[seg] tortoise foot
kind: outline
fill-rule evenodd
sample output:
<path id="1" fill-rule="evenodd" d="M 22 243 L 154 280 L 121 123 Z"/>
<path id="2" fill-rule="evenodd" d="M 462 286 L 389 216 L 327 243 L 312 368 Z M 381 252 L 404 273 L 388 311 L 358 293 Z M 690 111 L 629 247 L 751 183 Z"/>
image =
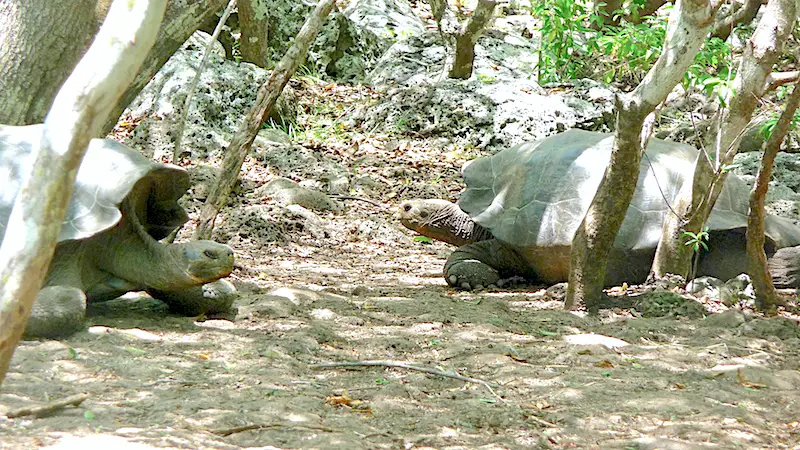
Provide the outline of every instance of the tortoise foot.
<path id="1" fill-rule="evenodd" d="M 219 280 L 200 286 L 178 291 L 167 292 L 148 290 L 149 294 L 155 298 L 162 300 L 167 304 L 171 312 L 187 316 L 220 314 L 229 312 L 235 299 L 238 295 L 235 287 L 228 280 L 220 279 Z"/>
<path id="2" fill-rule="evenodd" d="M 77 288 L 66 286 L 50 286 L 42 289 L 39 293 L 31 311 L 24 333 L 25 338 L 58 338 L 68 336 L 84 328 L 84 321 L 86 310 L 86 297 L 83 291 Z"/>
<path id="3" fill-rule="evenodd" d="M 488 265 L 476 260 L 462 260 L 449 265 L 445 268 L 445 278 L 450 286 L 467 290 L 480 290 L 486 287 L 499 285 L 500 277 L 499 272 Z"/>

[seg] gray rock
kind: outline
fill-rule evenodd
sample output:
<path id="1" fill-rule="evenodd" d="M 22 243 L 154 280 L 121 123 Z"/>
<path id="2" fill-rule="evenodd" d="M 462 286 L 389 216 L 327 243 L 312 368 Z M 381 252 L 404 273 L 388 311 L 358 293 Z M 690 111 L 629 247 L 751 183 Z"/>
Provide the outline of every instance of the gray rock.
<path id="1" fill-rule="evenodd" d="M 571 128 L 580 128 L 592 130 L 605 129 L 612 116 L 613 92 L 599 84 L 588 80 L 576 82 L 571 89 L 562 85 L 557 93 L 549 93 L 532 81 L 517 80 L 485 83 L 475 79 L 460 81 L 448 79 L 434 84 L 421 84 L 394 88 L 377 104 L 353 116 L 365 129 L 380 129 L 393 133 L 445 137 L 458 143 L 491 150 L 507 148 L 526 141 L 537 140 Z"/>
<path id="2" fill-rule="evenodd" d="M 201 75 L 187 119 L 183 139 L 183 149 L 191 149 L 194 157 L 203 157 L 211 153 L 219 155 L 228 144 L 234 132 L 238 130 L 241 119 L 254 104 L 258 89 L 270 75 L 267 71 L 249 63 L 235 63 L 212 53 L 208 66 Z M 171 153 L 174 146 L 177 122 L 180 117 L 187 93 L 187 87 L 193 78 L 202 56 L 200 51 L 180 50 L 175 53 L 131 104 L 125 113 L 134 119 L 140 120 L 134 132 L 126 139 L 126 143 L 135 147 L 152 148 Z M 275 123 L 289 123 L 295 121 L 296 113 L 293 90 L 287 86 L 270 116 Z"/>

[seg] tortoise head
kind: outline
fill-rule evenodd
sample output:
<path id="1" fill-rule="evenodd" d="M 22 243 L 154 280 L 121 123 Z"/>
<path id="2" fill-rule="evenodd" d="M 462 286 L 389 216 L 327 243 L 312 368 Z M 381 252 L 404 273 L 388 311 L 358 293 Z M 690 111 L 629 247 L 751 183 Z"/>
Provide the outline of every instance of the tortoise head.
<path id="1" fill-rule="evenodd" d="M 182 258 L 182 265 L 189 278 L 195 282 L 196 286 L 217 280 L 230 274 L 233 270 L 234 258 L 234 252 L 229 246 L 215 242 L 206 240 L 195 241 L 171 245 Z"/>
<path id="2" fill-rule="evenodd" d="M 459 246 L 476 240 L 474 234 L 476 230 L 476 225 L 471 219 L 468 214 L 463 211 L 455 204 L 446 200 L 436 199 L 414 199 L 402 202 L 399 206 L 395 216 L 405 227 L 430 238 L 450 243 Z"/>

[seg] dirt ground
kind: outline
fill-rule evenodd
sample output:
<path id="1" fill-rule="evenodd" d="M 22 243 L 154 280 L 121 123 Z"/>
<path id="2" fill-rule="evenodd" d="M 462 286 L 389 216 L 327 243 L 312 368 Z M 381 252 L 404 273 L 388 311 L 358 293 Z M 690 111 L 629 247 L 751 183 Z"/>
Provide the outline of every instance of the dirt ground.
<path id="1" fill-rule="evenodd" d="M 800 336 L 795 295 L 777 317 L 764 318 L 743 303 L 730 310 L 718 302 L 672 299 L 653 308 L 625 301 L 592 317 L 580 311 L 568 312 L 541 286 L 520 285 L 504 291 L 460 292 L 446 287 L 440 271 L 451 248 L 444 244 L 419 241 L 392 218 L 391 210 L 402 197 L 443 195 L 454 199 L 459 189 L 458 168 L 478 152 L 409 136 L 357 134 L 358 130 L 320 143 L 306 138 L 300 151 L 277 159 L 269 148 L 259 148 L 246 163 L 242 188 L 220 219 L 215 237 L 236 248 L 238 260 L 232 279 L 242 292 L 237 314 L 220 317 L 181 317 L 168 314 L 163 303 L 138 294 L 91 307 L 87 330 L 62 340 L 26 341 L 20 344 L 0 396 L 0 449 L 36 448 L 62 442 L 58 448 L 366 448 L 514 449 L 519 448 L 762 448 L 800 448 Z M 257 194 L 258 188 L 279 174 L 314 187 L 326 187 L 317 169 L 331 163 L 344 168 L 354 193 L 379 202 L 380 207 L 359 200 L 339 200 L 333 211 L 312 213 L 280 206 L 277 198 Z M 40 417 L 6 418 L 8 411 L 49 402 L 86 392 L 87 400 Z M 344 107 L 334 110 L 333 119 L 351 114 L 346 101 L 327 91 L 326 96 Z M 325 363 L 379 361 L 386 366 L 324 367 Z M 195 213 L 203 190 L 197 186 L 187 207 Z M 414 368 L 434 369 L 451 377 L 423 372 Z"/>

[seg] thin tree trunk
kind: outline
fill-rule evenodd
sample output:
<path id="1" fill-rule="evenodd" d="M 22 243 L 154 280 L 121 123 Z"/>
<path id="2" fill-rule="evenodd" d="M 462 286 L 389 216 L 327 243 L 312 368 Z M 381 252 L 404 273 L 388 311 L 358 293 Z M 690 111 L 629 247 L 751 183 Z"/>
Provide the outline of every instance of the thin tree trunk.
<path id="1" fill-rule="evenodd" d="M 14 350 L 23 332 L 31 309 L 48 269 L 71 194 L 77 172 L 89 142 L 97 133 L 124 89 L 131 81 L 156 38 L 157 31 L 166 6 L 166 0 L 137 1 L 117 0 L 112 6 L 107 19 L 94 42 L 56 97 L 52 108 L 45 118 L 41 143 L 35 157 L 34 170 L 18 194 L 0 248 L 0 322 L 0 384 L 4 379 Z"/>
<path id="2" fill-rule="evenodd" d="M 740 139 L 753 114 L 755 108 L 769 83 L 772 67 L 782 52 L 783 46 L 790 33 L 797 13 L 795 0 L 770 0 L 764 14 L 753 35 L 747 42 L 733 85 L 733 95 L 726 99 L 731 108 L 718 112 L 716 121 L 718 125 L 714 131 L 712 150 L 708 156 L 703 150 L 698 156 L 691 188 L 687 186 L 681 191 L 673 207 L 677 215 L 667 214 L 651 272 L 654 277 L 662 277 L 669 273 L 687 276 L 691 265 L 691 249 L 684 245 L 685 232 L 699 233 L 707 220 L 723 185 L 729 167 L 738 149 Z"/>
<path id="3" fill-rule="evenodd" d="M 236 4 L 238 0 L 230 0 L 218 22 L 213 32 L 208 39 L 204 50 L 203 57 L 190 84 L 187 89 L 186 98 L 178 121 L 172 159 L 173 164 L 179 165 L 179 159 L 182 148 L 182 140 L 186 121 L 199 80 L 206 66 L 214 44 L 229 16 Z M 250 0 L 245 0 L 246 3 Z"/>
<path id="4" fill-rule="evenodd" d="M 475 53 L 474 48 L 476 41 L 492 18 L 497 3 L 493 0 L 479 0 L 471 18 L 466 23 L 462 25 L 456 36 L 456 48 L 455 59 L 452 67 L 449 72 L 449 77 L 459 79 L 467 79 L 472 75 Z"/>
<path id="5" fill-rule="evenodd" d="M 624 218 L 636 186 L 642 151 L 645 147 L 651 130 L 643 128 L 646 119 L 667 96 L 683 76 L 703 42 L 711 25 L 713 16 L 716 10 L 708 1 L 692 0 L 678 0 L 670 16 L 663 52 L 644 79 L 632 93 L 619 96 L 617 103 L 617 129 L 610 162 L 594 198 L 573 240 L 571 256 L 569 281 L 565 308 L 570 309 L 582 302 L 591 310 L 595 310 L 600 299 L 605 278 L 608 255 Z"/>
<path id="6" fill-rule="evenodd" d="M 233 137 L 223 158 L 222 168 L 212 189 L 200 213 L 194 239 L 206 239 L 210 237 L 217 215 L 226 202 L 237 179 L 243 163 L 261 126 L 279 97 L 283 89 L 297 68 L 306 57 L 309 46 L 321 28 L 334 5 L 336 0 L 321 0 L 294 40 L 292 46 L 284 56 L 267 81 L 258 91 L 256 102 L 244 119 L 240 127 Z"/>
<path id="7" fill-rule="evenodd" d="M 267 15 L 261 15 L 254 9 L 253 4 L 256 0 L 242 0 L 238 7 L 241 32 L 240 45 L 239 49 L 243 60 L 254 64 L 266 69 L 270 62 L 269 57 L 270 54 L 268 42 L 269 32 L 269 23 Z"/>
<path id="8" fill-rule="evenodd" d="M 767 266 L 767 258 L 764 248 L 765 239 L 764 232 L 764 208 L 765 198 L 773 170 L 775 158 L 788 131 L 800 103 L 800 87 L 796 84 L 783 112 L 765 145 L 760 169 L 750 196 L 750 208 L 748 217 L 747 240 L 747 251 L 749 259 L 749 272 L 756 295 L 756 307 L 762 311 L 774 312 L 778 301 L 778 297 Z"/>

